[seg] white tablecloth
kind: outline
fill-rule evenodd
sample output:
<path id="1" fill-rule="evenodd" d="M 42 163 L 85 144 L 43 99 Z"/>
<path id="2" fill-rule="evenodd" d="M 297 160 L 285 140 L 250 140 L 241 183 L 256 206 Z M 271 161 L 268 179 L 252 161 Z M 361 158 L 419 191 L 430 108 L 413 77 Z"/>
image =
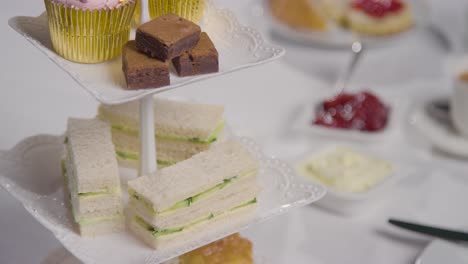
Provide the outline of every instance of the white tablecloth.
<path id="1" fill-rule="evenodd" d="M 311 206 L 296 210 L 289 214 L 253 228 L 244 233 L 254 241 L 257 251 L 274 263 L 411 263 L 430 240 L 426 237 L 414 235 L 388 227 L 386 220 L 390 217 L 421 221 L 451 227 L 467 226 L 468 218 L 465 202 L 468 198 L 468 162 L 447 157 L 433 151 L 428 143 L 418 137 L 402 118 L 398 123 L 401 131 L 388 142 L 371 146 L 399 157 L 417 169 L 416 173 L 404 180 L 394 194 L 377 209 L 355 218 L 334 215 Z M 345 52 L 316 49 L 287 42 L 274 38 L 273 40 L 287 48 L 287 55 L 280 61 L 207 81 L 169 93 L 178 96 L 193 97 L 204 101 L 225 104 L 227 119 L 231 127 L 239 134 L 253 136 L 263 145 L 267 153 L 292 161 L 300 154 L 334 141 L 295 134 L 288 129 L 289 120 L 297 106 L 316 96 L 330 91 L 329 86 L 349 57 Z M 93 117 L 98 103 L 20 36 L 7 27 L 7 19 L 13 15 L 39 15 L 44 9 L 42 1 L 5 1 L 0 9 L 2 20 L 0 24 L 2 58 L 0 72 L 1 87 L 0 92 L 0 149 L 8 149 L 26 137 L 37 134 L 58 134 L 63 132 L 68 117 Z M 404 45 L 369 51 L 353 79 L 356 87 L 368 87 L 415 100 L 422 94 L 438 93 L 449 90 L 442 81 L 444 77 L 443 64 L 448 52 L 432 33 L 419 32 L 406 41 Z M 0 263 L 40 263 L 52 250 L 61 247 L 54 237 L 23 210 L 20 204 L 0 189 Z M 434 21 L 447 36 L 454 50 L 459 51 L 463 46 L 464 1 L 439 1 L 433 0 Z M 233 9 L 244 22 L 265 29 L 263 20 L 251 15 L 259 13 L 254 0 L 219 0 L 219 4 Z"/>

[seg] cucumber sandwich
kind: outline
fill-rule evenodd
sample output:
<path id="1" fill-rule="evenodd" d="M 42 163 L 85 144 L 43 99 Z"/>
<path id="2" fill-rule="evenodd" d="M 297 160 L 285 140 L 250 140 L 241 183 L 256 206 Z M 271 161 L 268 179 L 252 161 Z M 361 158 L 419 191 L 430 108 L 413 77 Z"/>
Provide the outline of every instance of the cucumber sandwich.
<path id="1" fill-rule="evenodd" d="M 83 236 L 93 236 L 123 230 L 125 226 L 124 221 L 120 182 L 118 167 L 117 161 L 115 157 L 115 150 L 111 138 L 111 129 L 109 124 L 103 121 L 95 119 L 78 119 L 70 118 L 68 122 L 65 144 L 66 151 L 62 165 L 63 172 L 67 188 L 66 192 L 70 198 L 73 217 L 78 227 L 79 233 Z"/>
<path id="2" fill-rule="evenodd" d="M 220 105 L 216 105 L 202 104 L 157 98 L 154 102 L 156 141 L 157 161 L 159 166 L 168 166 L 189 158 L 194 155 L 209 148 L 214 142 L 218 141 L 224 129 L 224 121 L 223 119 L 224 107 Z M 125 167 L 137 167 L 139 156 L 139 141 L 138 137 L 139 123 L 139 101 L 132 102 L 118 105 L 101 105 L 99 109 L 99 118 L 107 120 L 111 123 L 113 141 L 116 147 L 116 152 L 119 164 Z"/>
<path id="3" fill-rule="evenodd" d="M 206 231 L 219 227 L 228 221 L 231 223 L 244 221 L 251 216 L 256 206 L 259 189 L 256 180 L 258 165 L 256 160 L 244 146 L 237 142 L 229 140 L 212 146 L 209 150 L 197 154 L 186 160 L 160 170 L 153 175 L 145 176 L 129 181 L 128 190 L 130 197 L 129 209 L 127 216 L 130 230 L 138 237 L 155 249 L 172 247 L 189 238 L 194 238 Z"/>

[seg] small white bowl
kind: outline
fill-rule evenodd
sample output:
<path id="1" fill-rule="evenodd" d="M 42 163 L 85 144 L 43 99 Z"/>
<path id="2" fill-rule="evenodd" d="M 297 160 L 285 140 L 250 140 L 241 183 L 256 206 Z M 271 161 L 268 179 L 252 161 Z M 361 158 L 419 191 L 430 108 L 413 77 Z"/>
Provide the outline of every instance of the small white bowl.
<path id="1" fill-rule="evenodd" d="M 302 176 L 307 180 L 320 184 L 328 188 L 326 196 L 315 204 L 322 208 L 335 213 L 346 216 L 354 216 L 365 213 L 382 204 L 390 192 L 396 189 L 396 186 L 403 176 L 407 175 L 411 172 L 410 168 L 406 166 L 403 169 L 403 165 L 395 160 L 355 146 L 345 144 L 343 145 L 328 147 L 317 152 L 317 151 L 305 155 L 296 163 L 295 167 L 298 174 Z M 384 160 L 391 163 L 393 167 L 393 171 L 389 175 L 372 187 L 365 191 L 356 193 L 339 191 L 315 179 L 306 173 L 303 168 L 305 163 L 310 160 L 316 158 L 321 154 L 337 148 L 338 147 L 345 147 L 354 151 L 360 154 Z"/>
<path id="2" fill-rule="evenodd" d="M 460 75 L 468 72 L 468 56 L 464 56 L 456 62 L 455 69 L 452 70 L 451 76 L 453 79 L 453 87 L 452 94 L 450 102 L 451 106 L 451 112 L 450 110 L 452 121 L 454 126 L 461 135 L 468 139 L 468 82 L 460 80 Z"/>

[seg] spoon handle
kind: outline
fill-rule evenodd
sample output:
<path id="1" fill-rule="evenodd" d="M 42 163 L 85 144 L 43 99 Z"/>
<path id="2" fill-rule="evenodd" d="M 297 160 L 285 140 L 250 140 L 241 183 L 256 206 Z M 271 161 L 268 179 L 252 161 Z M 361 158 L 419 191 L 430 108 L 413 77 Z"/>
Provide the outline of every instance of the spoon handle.
<path id="1" fill-rule="evenodd" d="M 362 56 L 364 48 L 361 42 L 357 41 L 356 41 L 352 43 L 351 51 L 352 49 L 352 56 L 350 61 L 347 67 L 336 82 L 334 87 L 335 91 L 338 91 L 338 94 L 343 93 L 348 82 L 350 78 L 354 72 L 357 65 L 359 61 Z"/>

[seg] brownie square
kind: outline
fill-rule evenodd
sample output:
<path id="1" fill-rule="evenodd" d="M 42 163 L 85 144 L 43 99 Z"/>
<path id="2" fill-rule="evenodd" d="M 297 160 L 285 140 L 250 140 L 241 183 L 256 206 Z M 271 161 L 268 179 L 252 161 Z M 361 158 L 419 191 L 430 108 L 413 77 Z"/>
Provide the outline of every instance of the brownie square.
<path id="1" fill-rule="evenodd" d="M 138 52 L 135 41 L 129 41 L 123 48 L 122 65 L 126 80 L 128 89 L 133 89 L 156 88 L 168 85 L 170 84 L 169 69 L 169 63 L 150 58 L 144 54 Z"/>
<path id="2" fill-rule="evenodd" d="M 214 45 L 208 35 L 204 32 L 201 32 L 200 39 L 196 46 L 190 51 L 186 52 L 180 56 L 173 59 L 172 61 L 175 68 L 179 76 L 190 76 L 218 72 L 219 70 L 218 53 Z"/>
<path id="3" fill-rule="evenodd" d="M 169 14 L 157 18 L 142 25 L 137 29 L 136 38 L 137 46 L 138 50 L 146 54 L 151 57 L 164 61 L 179 56 L 184 52 L 193 48 L 197 43 L 200 37 L 201 30 L 199 26 L 190 21 L 175 15 Z"/>

